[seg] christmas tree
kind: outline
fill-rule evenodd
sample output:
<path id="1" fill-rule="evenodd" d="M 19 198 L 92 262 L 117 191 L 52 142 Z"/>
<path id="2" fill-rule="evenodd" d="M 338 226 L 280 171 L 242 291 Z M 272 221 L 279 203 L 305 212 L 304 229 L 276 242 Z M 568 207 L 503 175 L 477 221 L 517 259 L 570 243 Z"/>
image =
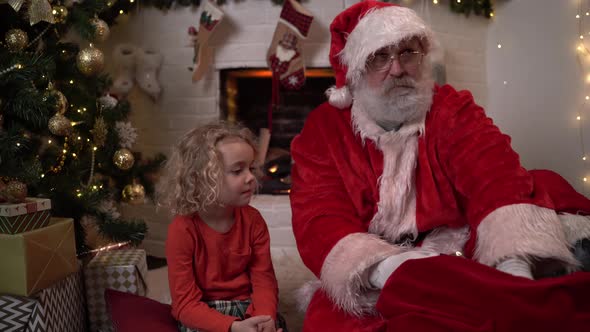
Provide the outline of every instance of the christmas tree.
<path id="1" fill-rule="evenodd" d="M 52 200 L 52 215 L 75 219 L 77 247 L 80 254 L 89 251 L 86 234 L 93 232 L 109 242 L 139 244 L 148 230 L 142 220 L 123 220 L 116 209 L 116 202 L 122 200 L 131 204 L 138 204 L 153 193 L 152 177 L 164 158 L 161 154 L 148 160 L 141 160 L 141 154 L 130 151 L 137 135 L 127 117 L 131 109 L 127 101 L 107 94 L 112 80 L 103 73 L 104 55 L 93 43 L 100 43 L 108 38 L 110 25 L 116 16 L 111 2 L 103 0 L 66 1 L 62 4 L 56 1 L 40 0 L 10 0 L 0 6 L 0 36 L 4 36 L 0 50 L 0 202 L 22 202 L 26 196 L 45 197 Z M 71 33 L 77 33 L 85 41 L 81 43 L 64 42 L 63 37 Z"/>

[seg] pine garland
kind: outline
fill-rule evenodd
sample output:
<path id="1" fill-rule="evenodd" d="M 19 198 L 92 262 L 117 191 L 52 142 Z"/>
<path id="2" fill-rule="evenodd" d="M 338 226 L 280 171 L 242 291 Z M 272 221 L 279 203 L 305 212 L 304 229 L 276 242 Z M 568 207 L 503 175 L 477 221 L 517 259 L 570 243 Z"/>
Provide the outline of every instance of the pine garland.
<path id="1" fill-rule="evenodd" d="M 452 12 L 464 14 L 468 17 L 471 13 L 477 16 L 483 16 L 487 18 L 491 18 L 493 11 L 493 0 L 449 0 L 449 7 Z M 152 6 L 162 10 L 168 10 L 174 6 L 186 7 L 187 6 L 200 6 L 202 0 L 141 0 L 141 6 Z M 128 12 L 140 4 L 138 0 L 131 3 L 128 1 L 123 1 L 119 0 L 113 7 L 115 9 L 109 18 L 107 19 L 112 20 L 117 17 L 119 11 Z M 270 0 L 273 5 L 283 5 L 285 0 Z M 228 0 L 213 0 L 218 5 L 226 4 Z M 399 2 L 399 0 L 380 0 L 386 2 Z M 308 0 L 296 0 L 299 2 L 305 2 Z"/>

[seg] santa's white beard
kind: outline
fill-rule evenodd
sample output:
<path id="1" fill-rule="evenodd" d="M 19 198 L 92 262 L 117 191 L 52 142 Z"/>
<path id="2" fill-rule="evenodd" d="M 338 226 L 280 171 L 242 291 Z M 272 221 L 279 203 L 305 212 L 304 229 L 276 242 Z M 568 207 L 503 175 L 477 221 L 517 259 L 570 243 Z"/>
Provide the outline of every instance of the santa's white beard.
<path id="1" fill-rule="evenodd" d="M 354 102 L 359 109 L 366 113 L 366 116 L 387 131 L 393 130 L 398 128 L 403 124 L 422 120 L 430 108 L 432 102 L 433 88 L 433 81 L 429 78 L 424 78 L 416 80 L 408 76 L 398 78 L 387 78 L 379 89 L 368 87 L 366 80 L 361 81 L 353 90 Z"/>

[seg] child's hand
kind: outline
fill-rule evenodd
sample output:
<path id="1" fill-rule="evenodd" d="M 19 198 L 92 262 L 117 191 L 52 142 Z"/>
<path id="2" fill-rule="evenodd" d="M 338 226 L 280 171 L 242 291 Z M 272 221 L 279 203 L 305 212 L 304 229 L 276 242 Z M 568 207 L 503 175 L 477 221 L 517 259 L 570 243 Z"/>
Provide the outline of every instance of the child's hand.
<path id="1" fill-rule="evenodd" d="M 259 324 L 258 325 L 258 332 L 282 332 L 282 329 L 276 330 L 275 328 L 275 324 L 274 320 L 270 319 L 269 321 L 263 322 Z"/>
<path id="2" fill-rule="evenodd" d="M 230 331 L 233 332 L 258 332 L 258 325 L 269 321 L 272 322 L 272 318 L 269 316 L 256 316 L 240 321 L 234 321 L 231 326 Z"/>

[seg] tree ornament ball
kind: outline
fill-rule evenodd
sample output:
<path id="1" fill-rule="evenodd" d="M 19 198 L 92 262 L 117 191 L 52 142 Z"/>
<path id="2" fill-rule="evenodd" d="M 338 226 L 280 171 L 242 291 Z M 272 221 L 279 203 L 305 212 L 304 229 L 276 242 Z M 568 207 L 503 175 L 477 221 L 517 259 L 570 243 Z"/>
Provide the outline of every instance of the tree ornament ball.
<path id="1" fill-rule="evenodd" d="M 52 12 L 54 19 L 55 23 L 58 24 L 65 23 L 68 17 L 68 11 L 67 7 L 59 5 L 55 5 L 53 6 L 52 7 Z"/>
<path id="2" fill-rule="evenodd" d="M 122 192 L 122 197 L 123 201 L 133 205 L 136 205 L 144 203 L 145 195 L 145 190 L 144 186 L 138 183 L 132 183 L 134 184 L 129 184 L 125 186 Z"/>
<path id="3" fill-rule="evenodd" d="M 103 42 L 107 40 L 110 34 L 110 30 L 108 24 L 104 21 L 98 18 L 94 18 L 90 20 L 90 23 L 94 28 L 93 42 Z"/>
<path id="4" fill-rule="evenodd" d="M 43 100 L 44 101 L 46 102 L 51 98 L 55 100 L 55 104 L 53 106 L 54 110 L 58 113 L 63 115 L 67 110 L 68 108 L 68 103 L 67 99 L 64 94 L 60 91 L 55 89 L 49 89 L 44 93 Z"/>
<path id="5" fill-rule="evenodd" d="M 49 119 L 48 127 L 51 133 L 57 136 L 67 136 L 70 132 L 72 128 L 71 121 L 63 115 L 58 113 Z"/>
<path id="6" fill-rule="evenodd" d="M 2 195 L 5 200 L 11 203 L 21 203 L 25 201 L 27 194 L 27 185 L 17 180 L 13 180 L 8 182 L 2 191 Z"/>
<path id="7" fill-rule="evenodd" d="M 93 76 L 97 74 L 103 70 L 104 66 L 104 54 L 99 49 L 92 47 L 88 47 L 83 49 L 78 53 L 76 61 L 77 67 L 84 75 L 89 76 Z"/>
<path id="8" fill-rule="evenodd" d="M 26 32 L 20 29 L 11 29 L 6 32 L 5 37 L 5 41 L 8 48 L 10 52 L 19 52 L 25 49 L 28 44 L 28 36 Z"/>
<path id="9" fill-rule="evenodd" d="M 133 165 L 135 160 L 134 159 L 133 153 L 129 150 L 125 148 L 120 148 L 122 149 L 117 150 L 114 155 L 113 158 L 113 162 L 118 168 L 122 170 L 126 170 L 130 169 Z"/>

